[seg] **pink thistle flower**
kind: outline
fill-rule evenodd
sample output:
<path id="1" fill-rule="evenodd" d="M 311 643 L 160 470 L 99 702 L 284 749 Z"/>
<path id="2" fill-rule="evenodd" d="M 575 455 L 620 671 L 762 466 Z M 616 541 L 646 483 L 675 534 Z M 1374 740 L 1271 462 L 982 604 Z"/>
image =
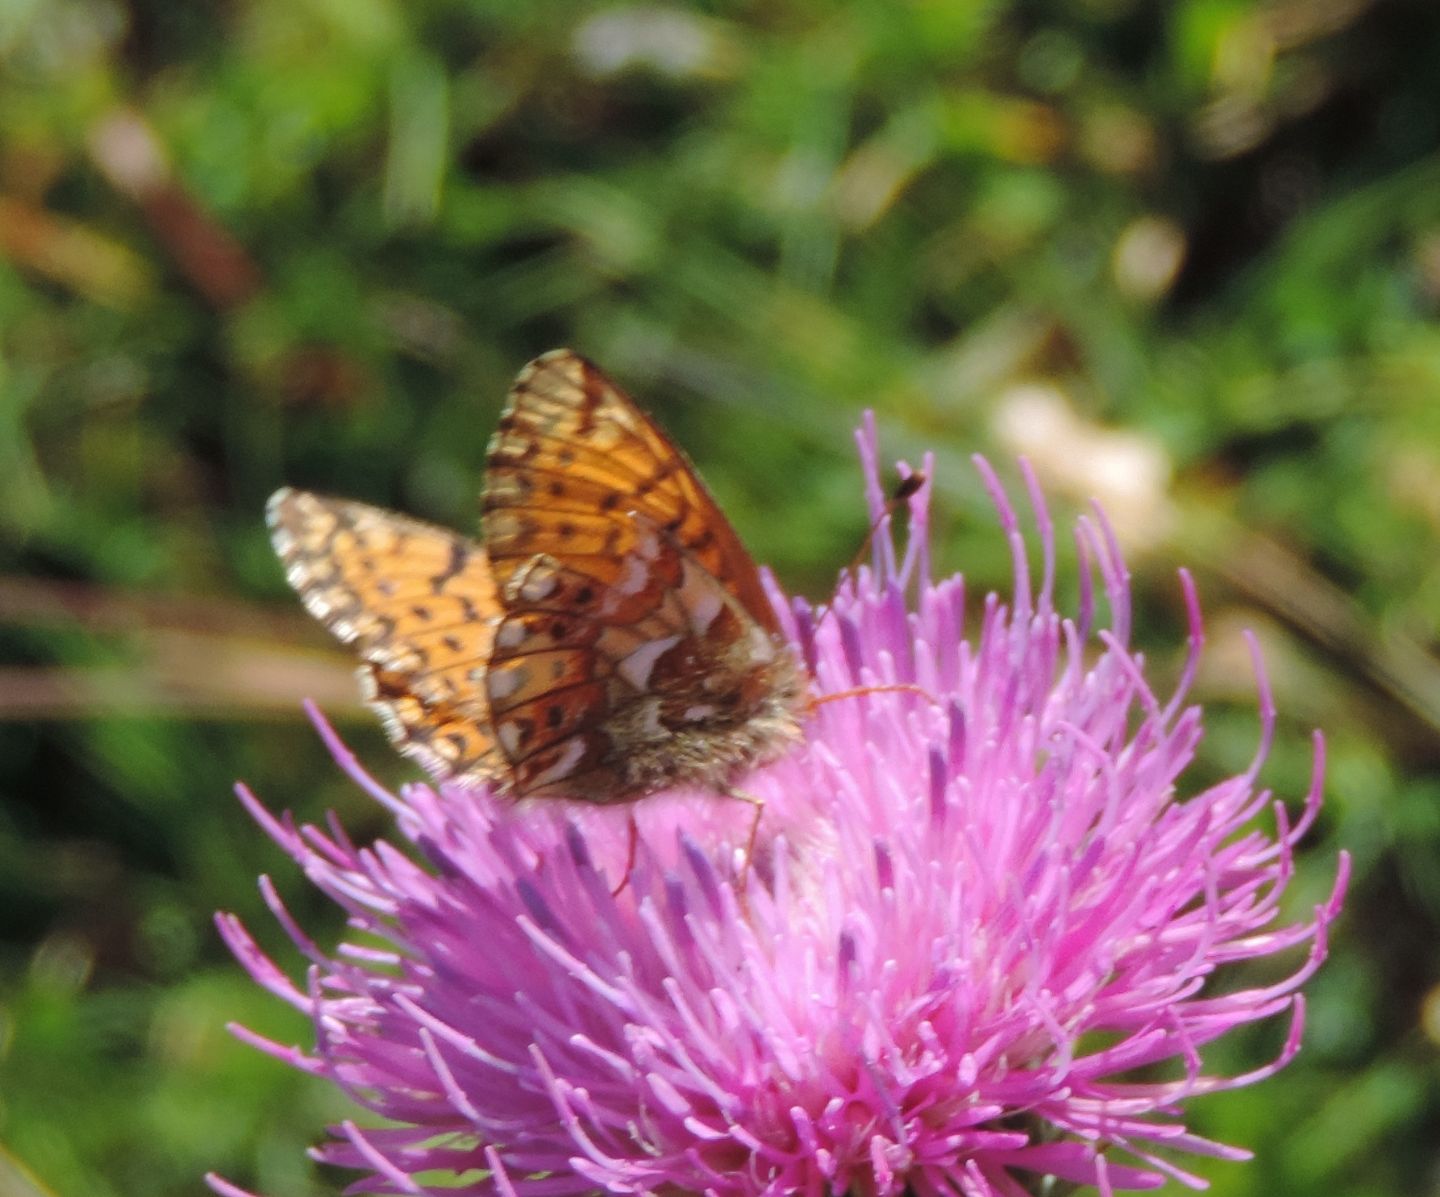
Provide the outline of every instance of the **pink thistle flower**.
<path id="1" fill-rule="evenodd" d="M 1102 518 L 1077 523 L 1085 584 L 1074 620 L 1053 608 L 1053 529 L 1027 472 L 1045 564 L 1034 589 L 1015 512 L 985 463 L 979 463 L 1015 558 L 1012 602 L 989 595 L 967 640 L 963 579 L 930 580 L 926 485 L 910 499 L 910 540 L 902 557 L 881 537 L 873 567 L 844 582 L 825 616 L 773 594 L 823 693 L 883 683 L 914 683 L 934 698 L 882 692 L 820 706 L 799 749 L 743 782 L 766 803 L 753 863 L 741 859 L 751 811 L 711 795 L 659 795 L 627 809 L 498 805 L 476 790 L 409 784 L 395 797 L 368 778 L 322 720 L 320 729 L 342 767 L 392 814 L 413 855 L 382 841 L 360 848 L 338 826 L 299 826 L 240 794 L 264 829 L 349 916 L 353 934 L 331 953 L 310 941 L 262 878 L 264 896 L 311 966 L 304 986 L 294 984 L 230 915 L 219 918 L 221 933 L 254 979 L 311 1017 L 316 1047 L 307 1051 L 236 1032 L 291 1065 L 335 1082 L 384 1125 L 339 1125 L 317 1158 L 364 1173 L 355 1191 L 429 1194 L 423 1174 L 450 1174 L 444 1193 L 550 1197 L 597 1192 L 683 1194 L 1023 1195 L 1046 1174 L 1105 1192 L 1204 1182 L 1174 1164 L 1177 1151 L 1241 1160 L 1248 1153 L 1189 1134 L 1181 1117 L 1186 1098 L 1255 1083 L 1296 1055 L 1304 1012 L 1298 988 L 1320 964 L 1349 868 L 1342 855 L 1332 896 L 1303 923 L 1280 921 L 1295 846 L 1319 810 L 1323 741 L 1316 735 L 1314 780 L 1295 821 L 1255 781 L 1275 726 L 1271 696 L 1259 669 L 1261 745 L 1249 769 L 1182 800 L 1175 787 L 1201 736 L 1201 711 L 1184 703 L 1203 637 L 1194 585 L 1180 574 L 1190 625 L 1190 657 L 1177 694 L 1161 701 L 1130 648 L 1128 577 Z M 1290 1032 L 1277 1059 L 1240 1077 L 1206 1074 L 1200 1049 L 1234 1027 L 1289 1014 Z M 1308 945 L 1286 977 L 1229 993 L 1206 984 L 1218 968 Z M 883 512 L 872 426 L 859 438 L 873 512 Z M 1093 573 L 1110 607 L 1109 629 L 1094 629 Z M 627 886 L 611 894 L 625 871 L 629 815 L 640 831 Z"/>

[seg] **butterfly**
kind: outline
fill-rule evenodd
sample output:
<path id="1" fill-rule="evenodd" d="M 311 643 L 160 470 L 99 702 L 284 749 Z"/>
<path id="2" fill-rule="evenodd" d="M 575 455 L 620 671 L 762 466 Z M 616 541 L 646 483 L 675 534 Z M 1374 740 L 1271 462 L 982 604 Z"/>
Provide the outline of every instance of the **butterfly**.
<path id="1" fill-rule="evenodd" d="M 669 787 L 690 786 L 729 792 L 738 775 L 780 756 L 800 737 L 810 682 L 784 635 L 751 557 L 680 449 L 595 364 L 563 348 L 539 356 L 520 372 L 488 449 L 481 541 L 368 505 L 284 487 L 269 499 L 267 515 L 275 549 L 305 608 L 359 656 L 362 690 L 397 747 L 438 776 L 482 785 L 514 797 L 562 797 L 597 803 L 626 802 Z"/>

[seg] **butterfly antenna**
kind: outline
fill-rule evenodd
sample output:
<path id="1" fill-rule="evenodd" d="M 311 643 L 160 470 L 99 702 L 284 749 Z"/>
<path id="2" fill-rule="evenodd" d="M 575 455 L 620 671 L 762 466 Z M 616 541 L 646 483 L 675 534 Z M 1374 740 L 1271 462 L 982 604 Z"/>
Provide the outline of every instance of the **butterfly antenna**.
<path id="1" fill-rule="evenodd" d="M 884 523 L 889 518 L 926 483 L 927 477 L 923 472 L 917 471 L 900 480 L 885 503 L 880 514 L 871 524 L 857 551 L 841 572 L 846 575 L 853 574 L 872 545 L 875 537 Z M 826 619 L 833 614 L 834 603 L 821 607 L 819 616 L 811 630 L 812 637 Z"/>
<path id="2" fill-rule="evenodd" d="M 885 521 L 893 516 L 899 508 L 921 489 L 927 480 L 927 475 L 921 471 L 915 471 L 900 480 L 885 503 L 879 516 L 872 522 L 857 552 L 845 568 L 844 573 L 851 573 L 857 569 Z M 821 696 L 813 700 L 812 707 L 839 700 L 877 693 L 909 693 L 918 694 L 938 706 L 938 700 L 930 692 L 915 684 L 906 683 L 854 687 Z M 832 603 L 823 609 L 812 630 L 812 634 L 835 609 Z"/>
<path id="3" fill-rule="evenodd" d="M 849 573 L 857 569 L 872 545 L 875 537 L 886 520 L 892 517 L 908 499 L 918 492 L 928 478 L 923 472 L 916 471 L 901 480 L 885 502 L 880 514 L 872 523 L 855 554 L 845 568 L 844 572 Z"/>

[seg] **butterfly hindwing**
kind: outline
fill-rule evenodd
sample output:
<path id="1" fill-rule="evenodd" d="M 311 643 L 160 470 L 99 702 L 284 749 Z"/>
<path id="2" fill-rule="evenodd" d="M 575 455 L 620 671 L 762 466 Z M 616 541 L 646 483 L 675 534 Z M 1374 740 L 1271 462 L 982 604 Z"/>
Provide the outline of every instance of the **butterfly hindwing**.
<path id="1" fill-rule="evenodd" d="M 273 540 L 289 581 L 310 613 L 360 656 L 364 696 L 378 711 L 396 744 L 432 768 L 482 778 L 492 777 L 497 763 L 484 684 L 500 613 L 494 584 L 482 546 L 464 536 L 367 505 L 285 488 L 273 495 L 267 510 Z"/>

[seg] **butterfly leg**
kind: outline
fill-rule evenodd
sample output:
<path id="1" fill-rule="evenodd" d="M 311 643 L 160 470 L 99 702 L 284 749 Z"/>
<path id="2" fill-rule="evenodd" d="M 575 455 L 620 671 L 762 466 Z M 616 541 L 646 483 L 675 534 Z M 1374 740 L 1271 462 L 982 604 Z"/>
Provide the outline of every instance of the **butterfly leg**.
<path id="1" fill-rule="evenodd" d="M 638 826 L 633 811 L 627 813 L 627 848 L 624 871 L 620 882 L 611 892 L 611 897 L 616 897 L 625 889 L 629 882 L 634 868 L 638 846 Z"/>
<path id="2" fill-rule="evenodd" d="M 742 908 L 747 913 L 745 895 L 752 864 L 760 824 L 766 803 L 759 797 L 744 791 L 732 787 L 722 791 L 726 796 L 743 802 L 751 806 L 754 812 L 746 839 L 743 858 L 737 888 Z"/>

